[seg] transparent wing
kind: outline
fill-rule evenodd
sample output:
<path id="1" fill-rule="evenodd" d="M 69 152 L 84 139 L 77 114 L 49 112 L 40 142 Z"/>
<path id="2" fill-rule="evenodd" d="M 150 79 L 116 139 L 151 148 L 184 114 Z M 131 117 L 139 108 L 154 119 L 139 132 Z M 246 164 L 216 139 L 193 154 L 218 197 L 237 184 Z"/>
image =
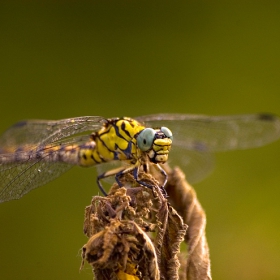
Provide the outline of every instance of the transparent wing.
<path id="1" fill-rule="evenodd" d="M 111 161 L 96 165 L 95 167 L 97 171 L 97 174 L 100 175 L 108 171 L 109 170 L 113 170 L 118 168 L 122 166 L 127 166 L 128 168 L 128 163 L 123 161 L 116 160 L 112 160 L 114 161 Z M 101 180 L 111 185 L 115 182 L 115 178 L 114 176 L 110 176 L 103 179 Z"/>
<path id="2" fill-rule="evenodd" d="M 58 162 L 54 162 L 47 159 L 50 155 L 47 151 L 48 149 L 59 148 L 60 144 L 80 144 L 88 141 L 89 136 L 81 136 L 77 137 L 73 137 L 69 140 L 62 139 L 59 143 L 48 144 L 48 148 L 46 151 L 44 158 L 36 159 L 36 152 L 30 154 L 28 160 L 22 161 L 16 161 L 14 153 L 6 154 L 0 154 L 0 203 L 6 201 L 19 198 L 30 191 L 58 177 L 72 167 L 74 165 Z M 24 151 L 15 153 L 17 158 L 22 158 L 27 152 Z M 55 151 L 50 154 L 53 155 Z"/>
<path id="3" fill-rule="evenodd" d="M 215 163 L 213 154 L 206 150 L 200 150 L 193 147 L 181 146 L 176 145 L 172 145 L 168 162 L 169 166 L 178 166 L 183 169 L 187 179 L 189 183 L 196 183 L 200 181 L 207 176 L 213 171 L 214 167 L 214 163 Z"/>
<path id="4" fill-rule="evenodd" d="M 198 182 L 209 174 L 212 170 L 214 166 L 214 156 L 210 153 L 221 151 L 252 148 L 264 145 L 279 139 L 280 135 L 280 119 L 276 116 L 268 114 L 242 115 L 224 116 L 187 115 L 177 114 L 158 114 L 156 115 L 141 116 L 136 119 L 150 127 L 157 127 L 166 126 L 172 131 L 174 138 L 170 154 L 170 161 L 171 165 L 177 165 L 185 169 L 187 178 L 191 183 Z"/>
<path id="5" fill-rule="evenodd" d="M 176 146 L 172 146 L 168 163 L 172 166 L 179 166 L 185 168 L 187 178 L 190 183 L 196 183 L 200 181 L 209 174 L 213 170 L 214 164 L 214 160 L 213 155 L 207 151 L 203 151 L 194 149 L 188 149 L 185 147 L 180 147 Z M 109 162 L 100 164 L 95 166 L 97 171 L 98 175 L 100 175 L 109 170 L 111 170 L 121 167 L 119 166 L 124 166 L 129 163 L 121 161 L 111 161 Z M 103 179 L 106 183 L 111 184 L 116 181 L 114 177 L 108 177 Z"/>
<path id="6" fill-rule="evenodd" d="M 81 117 L 65 119 L 56 121 L 42 120 L 32 120 L 22 121 L 14 125 L 7 130 L 1 135 L 0 140 L 0 152 L 7 147 L 10 149 L 13 147 L 18 148 L 19 146 L 23 148 L 32 146 L 37 145 L 45 145 L 75 135 L 87 133 L 89 134 L 95 131 L 99 130 L 106 121 L 106 119 L 102 117 L 96 116 L 88 116 L 84 117 Z"/>
<path id="7" fill-rule="evenodd" d="M 0 166 L 0 203 L 2 202 L 21 198 L 25 194 L 34 189 L 60 176 L 64 172 L 71 168 L 73 166 L 68 164 L 62 163 L 46 162 L 41 160 L 36 162 L 29 162 L 17 164 L 12 163 L 3 165 Z"/>
<path id="8" fill-rule="evenodd" d="M 280 135 L 280 120 L 277 116 L 269 114 L 238 115 L 226 116 L 183 115 L 182 114 L 160 114 L 156 115 L 150 115 L 137 118 L 136 119 L 145 123 L 146 126 L 156 127 L 165 126 L 169 128 L 173 132 L 174 138 L 174 145 L 192 147 L 195 149 L 206 148 L 210 151 L 224 151 L 236 149 L 244 149 L 256 147 L 264 145 L 279 139 Z"/>
<path id="9" fill-rule="evenodd" d="M 56 162 L 47 161 L 49 155 L 46 148 L 44 159 L 36 159 L 36 150 L 40 150 L 45 144 L 50 149 L 57 147 L 58 149 L 61 144 L 79 144 L 84 143 L 89 140 L 89 134 L 101 128 L 106 119 L 99 117 L 80 117 L 78 118 L 67 119 L 56 121 L 48 121 L 34 120 L 19 122 L 7 130 L 0 138 L 0 202 L 7 201 L 13 199 L 17 199 L 33 189 L 38 187 L 56 178 L 69 169 L 72 165 Z M 25 162 L 17 161 L 18 158 L 26 158 L 26 152 L 30 152 L 30 156 Z M 80 135 L 86 133 L 88 135 Z"/>

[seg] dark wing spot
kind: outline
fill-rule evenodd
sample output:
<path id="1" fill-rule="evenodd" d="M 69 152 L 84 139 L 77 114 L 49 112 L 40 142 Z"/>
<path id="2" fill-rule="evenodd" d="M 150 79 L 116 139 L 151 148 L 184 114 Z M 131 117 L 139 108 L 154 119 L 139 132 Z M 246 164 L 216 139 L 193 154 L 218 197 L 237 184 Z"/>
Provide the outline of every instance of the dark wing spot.
<path id="1" fill-rule="evenodd" d="M 276 120 L 277 118 L 278 117 L 272 114 L 264 113 L 263 113 L 258 115 L 258 119 L 264 121 L 270 121 L 272 122 Z"/>
<path id="2" fill-rule="evenodd" d="M 27 123 L 27 121 L 19 121 L 21 122 L 17 122 L 17 123 L 12 126 L 14 127 L 22 127 L 26 125 Z"/>

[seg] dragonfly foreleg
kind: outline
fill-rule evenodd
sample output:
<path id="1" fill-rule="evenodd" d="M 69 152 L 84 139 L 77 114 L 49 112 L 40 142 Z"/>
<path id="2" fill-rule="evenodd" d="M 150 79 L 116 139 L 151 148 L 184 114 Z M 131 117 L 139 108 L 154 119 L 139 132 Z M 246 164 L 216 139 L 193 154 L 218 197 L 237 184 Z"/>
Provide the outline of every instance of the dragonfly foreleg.
<path id="1" fill-rule="evenodd" d="M 155 164 L 155 166 L 163 176 L 164 177 L 164 181 L 162 187 L 164 189 L 167 182 L 168 176 L 166 172 L 159 164 Z"/>
<path id="2" fill-rule="evenodd" d="M 145 182 L 140 180 L 138 174 L 139 176 L 139 167 L 135 167 L 137 168 L 134 168 L 133 173 L 134 178 L 138 184 L 142 185 L 151 189 L 154 187 L 150 185 Z M 168 196 L 167 195 L 165 188 L 164 188 L 166 184 L 167 180 L 167 175 L 165 171 L 160 165 L 156 164 L 155 165 L 160 172 L 164 177 L 164 182 L 162 186 L 160 187 L 164 196 Z"/>
<path id="3" fill-rule="evenodd" d="M 167 193 L 165 189 L 165 186 L 167 182 L 168 176 L 165 170 L 158 164 L 155 165 L 156 167 L 164 177 L 164 181 L 162 186 L 161 187 L 162 192 L 165 197 L 167 197 Z"/>
<path id="4" fill-rule="evenodd" d="M 124 174 L 128 173 L 132 171 L 133 172 L 133 176 L 136 182 L 143 186 L 147 187 L 151 189 L 154 187 L 145 182 L 140 180 L 139 175 L 139 169 L 140 167 L 138 163 L 127 168 L 126 167 L 122 167 L 111 170 L 108 171 L 102 174 L 97 177 L 97 183 L 100 190 L 103 193 L 104 197 L 108 195 L 106 191 L 104 189 L 102 185 L 100 180 L 111 176 L 115 176 L 115 179 L 117 183 L 120 187 L 123 186 L 119 178 Z M 156 164 L 155 165 L 156 167 L 164 177 L 164 182 L 162 186 L 161 187 L 162 192 L 166 197 L 166 191 L 164 187 L 165 187 L 167 180 L 167 175 L 165 171 L 160 165 Z"/>
<path id="5" fill-rule="evenodd" d="M 108 171 L 102 174 L 97 177 L 97 183 L 99 188 L 105 197 L 106 196 L 108 195 L 102 186 L 100 180 L 111 176 L 115 176 L 116 181 L 120 187 L 124 185 L 120 182 L 119 177 L 126 173 L 130 172 L 131 171 L 135 168 L 135 165 L 133 165 L 129 167 L 121 167 L 114 169 Z M 136 168 L 138 168 L 137 166 Z"/>

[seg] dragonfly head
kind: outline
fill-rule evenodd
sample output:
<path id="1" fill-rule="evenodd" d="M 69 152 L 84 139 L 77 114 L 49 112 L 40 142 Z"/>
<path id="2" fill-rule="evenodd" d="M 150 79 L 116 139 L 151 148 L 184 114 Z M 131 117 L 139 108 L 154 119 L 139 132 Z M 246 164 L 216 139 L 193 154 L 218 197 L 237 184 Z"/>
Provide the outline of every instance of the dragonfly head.
<path id="1" fill-rule="evenodd" d="M 172 133 L 169 129 L 165 127 L 162 127 L 159 129 L 146 128 L 140 132 L 137 138 L 137 145 L 139 149 L 147 154 L 151 162 L 156 163 L 165 163 L 168 159 L 168 155 L 171 148 L 171 146 L 173 138 Z"/>

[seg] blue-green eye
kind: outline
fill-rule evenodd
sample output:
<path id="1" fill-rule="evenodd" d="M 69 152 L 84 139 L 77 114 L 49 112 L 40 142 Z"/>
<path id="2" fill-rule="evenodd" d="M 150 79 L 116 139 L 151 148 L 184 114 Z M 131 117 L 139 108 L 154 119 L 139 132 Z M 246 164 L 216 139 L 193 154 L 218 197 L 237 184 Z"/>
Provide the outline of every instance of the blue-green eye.
<path id="1" fill-rule="evenodd" d="M 171 131 L 166 127 L 161 127 L 161 131 L 167 136 L 165 137 L 171 138 L 169 139 L 173 140 L 173 136 Z"/>
<path id="2" fill-rule="evenodd" d="M 152 146 L 156 132 L 154 129 L 150 128 L 146 128 L 140 132 L 137 138 L 137 144 L 141 151 L 145 151 L 149 150 Z"/>

